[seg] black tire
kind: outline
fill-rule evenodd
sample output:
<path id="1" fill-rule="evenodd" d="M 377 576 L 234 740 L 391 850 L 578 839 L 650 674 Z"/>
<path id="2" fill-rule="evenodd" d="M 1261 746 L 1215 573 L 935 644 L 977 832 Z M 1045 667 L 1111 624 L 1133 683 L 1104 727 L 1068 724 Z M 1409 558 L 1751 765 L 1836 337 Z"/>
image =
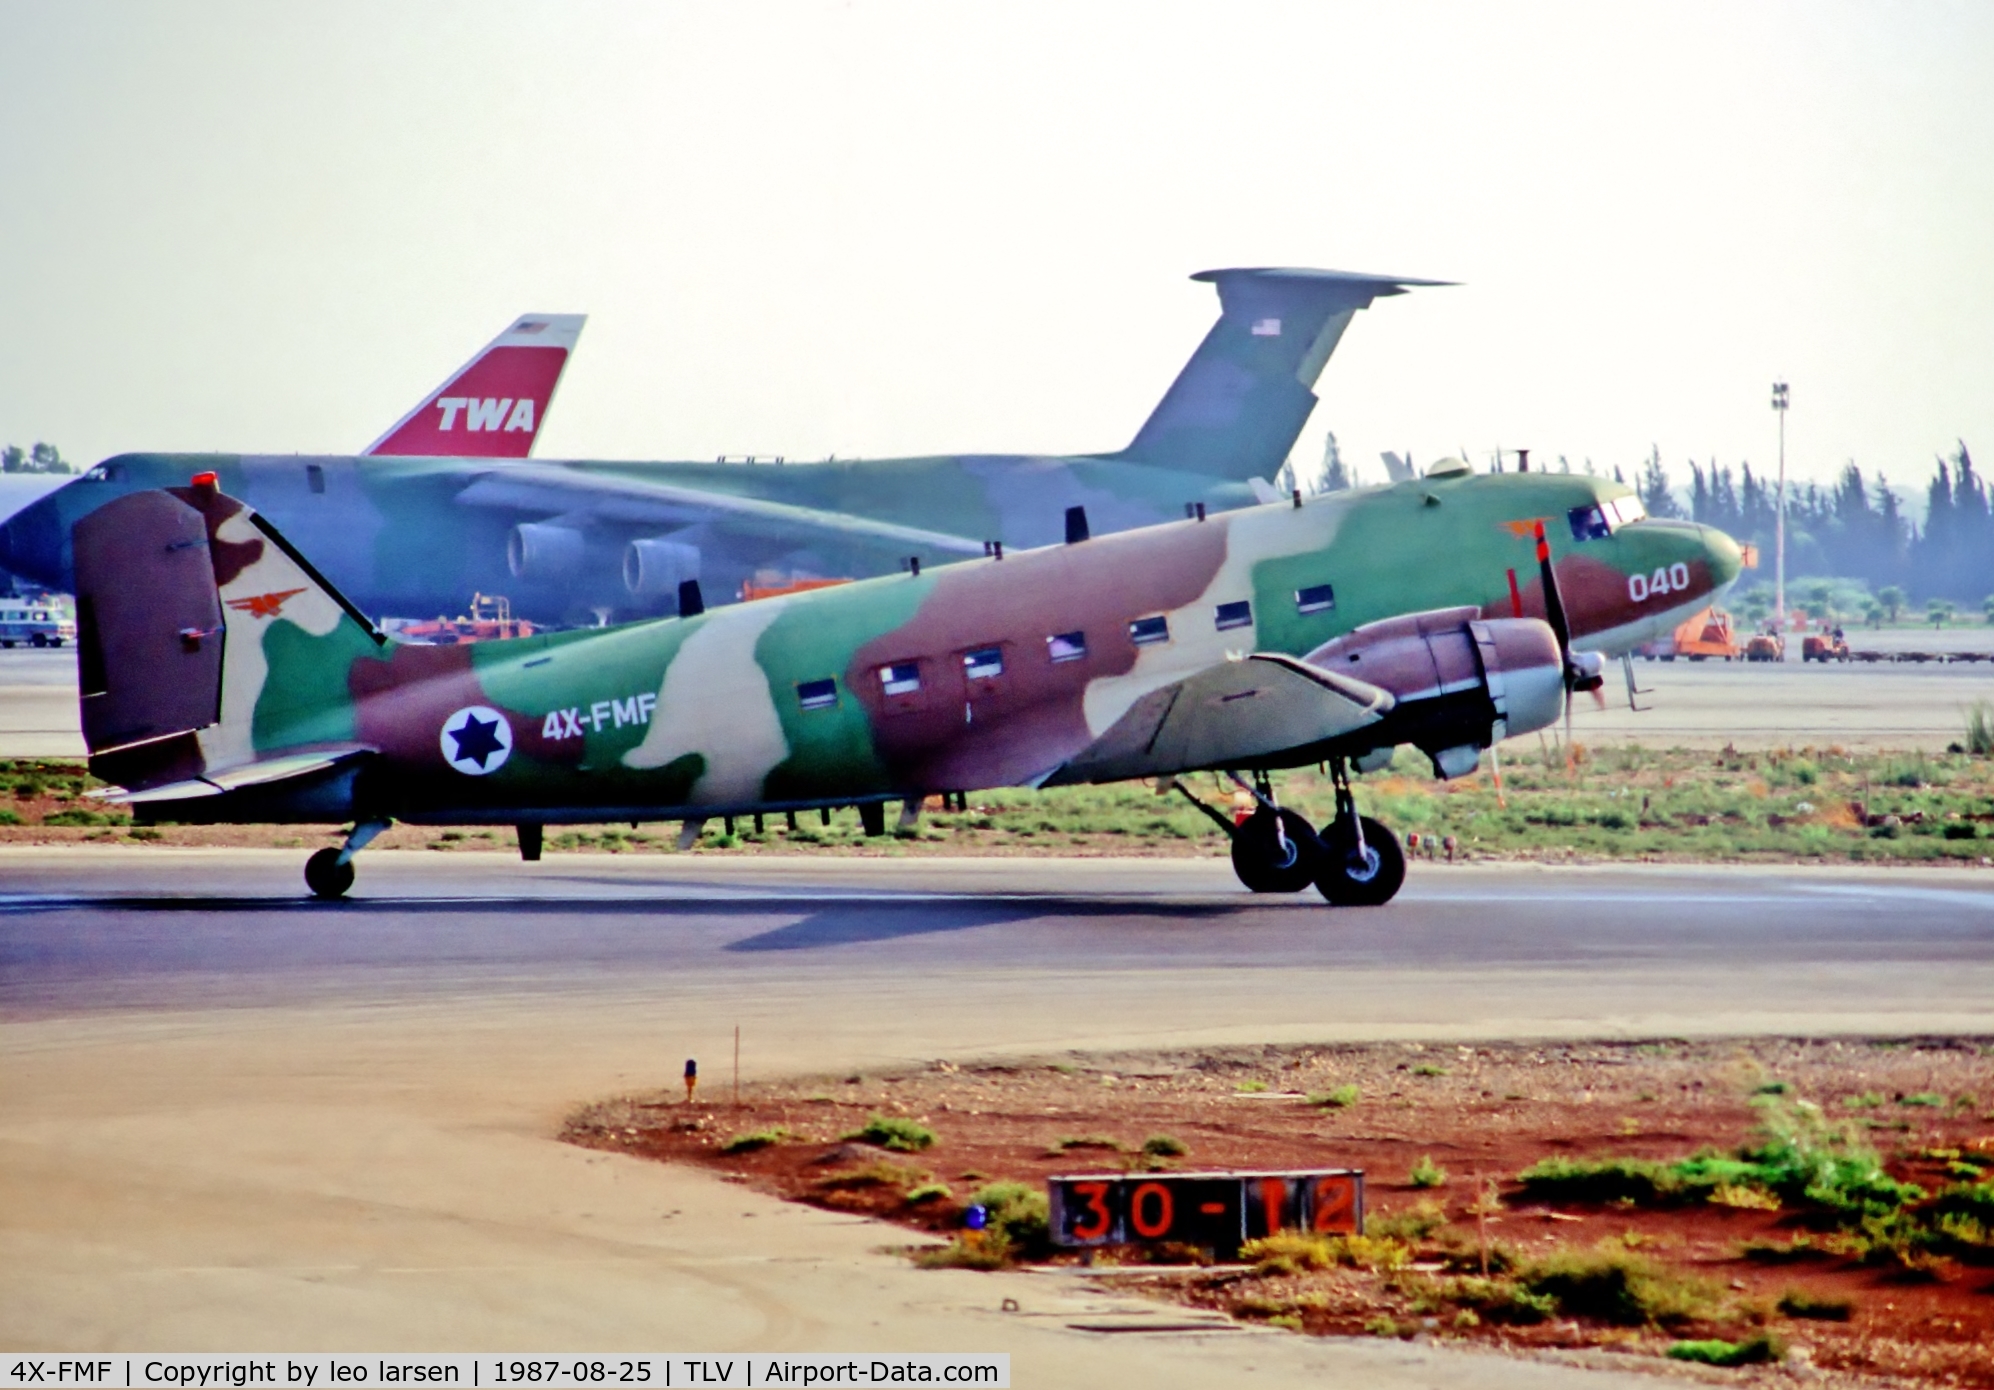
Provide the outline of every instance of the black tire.
<path id="1" fill-rule="evenodd" d="M 323 900 L 335 900 L 344 896 L 355 880 L 356 873 L 351 861 L 340 863 L 340 850 L 328 847 L 315 852 L 308 860 L 304 870 L 305 882 L 314 896 Z"/>
<path id="2" fill-rule="evenodd" d="M 1337 906 L 1378 906 L 1390 901 L 1403 885 L 1406 869 L 1403 849 L 1392 831 L 1370 817 L 1361 818 L 1366 853 L 1360 858 L 1351 835 L 1343 822 L 1324 836 L 1326 848 L 1317 866 L 1316 887 L 1326 900 Z"/>
<path id="3" fill-rule="evenodd" d="M 1262 805 L 1236 830 L 1231 843 L 1232 864 L 1241 883 L 1253 892 L 1300 892 L 1314 880 L 1316 868 L 1315 831 L 1301 815 L 1285 808 L 1280 812 L 1288 843 L 1288 857 L 1284 863 L 1280 845 L 1274 833 L 1274 816 Z"/>

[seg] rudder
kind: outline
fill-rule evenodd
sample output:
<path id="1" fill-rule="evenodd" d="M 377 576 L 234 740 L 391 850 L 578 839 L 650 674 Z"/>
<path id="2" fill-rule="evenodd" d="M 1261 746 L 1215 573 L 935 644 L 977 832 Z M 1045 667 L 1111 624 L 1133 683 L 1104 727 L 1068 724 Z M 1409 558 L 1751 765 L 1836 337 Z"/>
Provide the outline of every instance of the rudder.
<path id="1" fill-rule="evenodd" d="M 79 621 L 80 710 L 92 774 L 130 790 L 190 781 L 249 766 L 275 750 L 260 746 L 255 714 L 268 686 L 279 687 L 289 710 L 333 709 L 350 701 L 343 682 L 330 686 L 314 672 L 273 668 L 266 637 L 280 619 L 319 639 L 339 634 L 341 649 L 379 651 L 386 639 L 267 523 L 204 476 L 194 486 L 130 494 L 107 504 L 77 523 L 74 531 Z M 313 742 L 307 721 L 293 721 L 279 741 L 290 747 Z"/>

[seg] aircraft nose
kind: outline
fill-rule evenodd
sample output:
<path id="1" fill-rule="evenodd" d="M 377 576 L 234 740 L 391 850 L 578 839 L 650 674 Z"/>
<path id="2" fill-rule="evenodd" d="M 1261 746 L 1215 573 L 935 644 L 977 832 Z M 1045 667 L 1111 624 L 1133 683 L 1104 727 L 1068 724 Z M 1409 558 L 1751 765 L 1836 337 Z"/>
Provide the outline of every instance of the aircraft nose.
<path id="1" fill-rule="evenodd" d="M 1703 555 L 1716 590 L 1721 591 L 1727 588 L 1737 579 L 1743 568 L 1743 554 L 1737 542 L 1726 533 L 1710 526 L 1699 526 Z"/>

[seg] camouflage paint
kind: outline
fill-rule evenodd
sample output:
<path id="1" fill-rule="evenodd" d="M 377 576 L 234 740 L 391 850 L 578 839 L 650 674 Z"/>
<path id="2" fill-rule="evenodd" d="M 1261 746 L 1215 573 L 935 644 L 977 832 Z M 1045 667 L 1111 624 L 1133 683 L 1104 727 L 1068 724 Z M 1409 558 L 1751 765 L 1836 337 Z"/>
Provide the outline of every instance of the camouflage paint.
<path id="1" fill-rule="evenodd" d="M 207 786 L 189 781 L 183 758 L 148 771 L 127 751 L 93 743 L 94 766 L 119 773 L 147 815 L 226 819 L 237 795 L 212 789 L 317 755 L 332 761 L 309 775 L 328 780 L 357 763 L 350 813 L 446 823 L 696 817 L 1041 782 L 1072 766 L 1145 699 L 1278 657 L 1310 689 L 1301 657 L 1371 618 L 1423 609 L 1508 607 L 1508 568 L 1526 573 L 1528 520 L 1615 499 L 1626 490 L 1590 478 L 1512 476 L 1429 480 L 1240 512 L 715 610 L 701 616 L 455 648 L 412 647 L 381 639 L 284 551 L 235 500 L 198 487 L 173 493 L 204 516 L 227 624 L 219 721 L 196 731 Z M 1553 545 L 1575 635 L 1668 629 L 1737 577 L 1739 552 L 1721 533 L 1672 523 L 1633 522 L 1597 539 Z M 506 735 L 466 772 L 445 753 L 450 722 L 489 709 Z M 92 590 L 144 586 L 159 549 L 142 538 L 124 555 L 102 547 Z M 1635 577 L 1656 569 L 1685 576 L 1666 593 L 1634 601 Z M 901 663 L 919 668 L 919 691 L 887 693 L 879 669 Z M 1295 589 L 1334 584 L 1335 608 L 1301 615 Z M 1084 632 L 1085 657 L 1055 663 L 1049 637 Z M 964 655 L 992 648 L 1002 652 L 1002 674 L 979 677 Z M 1391 699 L 1362 715 L 1365 687 L 1347 686 L 1359 699 L 1339 728 L 1382 719 Z M 1280 766 L 1314 750 L 1266 748 L 1245 766 Z M 1169 639 L 1139 645 L 1131 624 L 1165 621 Z M 258 782 L 257 817 L 270 818 L 280 791 Z M 142 496 L 89 523 L 89 536 L 115 524 Z M 804 686 L 835 681 L 831 697 L 807 708 Z M 113 684 L 126 676 L 125 652 L 104 652 Z"/>

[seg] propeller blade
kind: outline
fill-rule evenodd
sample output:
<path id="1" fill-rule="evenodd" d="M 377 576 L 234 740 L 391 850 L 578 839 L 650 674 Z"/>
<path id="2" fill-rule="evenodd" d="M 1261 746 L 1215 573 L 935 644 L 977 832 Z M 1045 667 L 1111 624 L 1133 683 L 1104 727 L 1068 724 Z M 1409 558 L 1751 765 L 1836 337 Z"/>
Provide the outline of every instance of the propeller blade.
<path id="1" fill-rule="evenodd" d="M 1534 534 L 1546 609 L 1546 618 L 1557 640 L 1561 654 L 1569 672 L 1570 662 L 1570 629 L 1557 578 L 1543 520 L 1535 521 Z"/>

